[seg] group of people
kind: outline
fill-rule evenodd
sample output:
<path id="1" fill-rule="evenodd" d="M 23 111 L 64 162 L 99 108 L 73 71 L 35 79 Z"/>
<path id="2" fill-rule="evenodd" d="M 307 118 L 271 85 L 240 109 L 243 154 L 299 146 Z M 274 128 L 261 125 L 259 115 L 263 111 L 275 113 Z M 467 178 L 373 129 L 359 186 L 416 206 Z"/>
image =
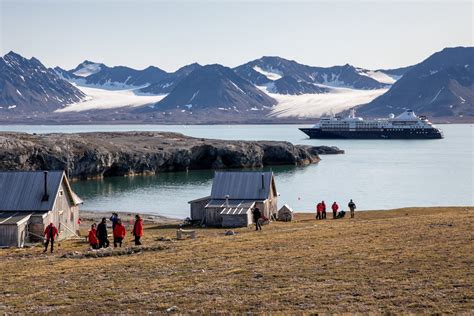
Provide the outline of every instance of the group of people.
<path id="1" fill-rule="evenodd" d="M 88 239 L 90 246 L 94 249 L 106 248 L 109 247 L 110 243 L 108 239 L 107 222 L 105 216 L 97 226 L 95 223 L 91 225 L 91 229 L 88 234 Z M 114 247 L 121 247 L 126 234 L 126 229 L 117 213 L 113 213 L 111 217 L 113 238 Z M 44 252 L 46 252 L 49 244 L 52 254 L 54 247 L 54 242 L 58 234 L 58 230 L 52 222 L 46 228 L 44 232 L 45 238 L 45 247 Z M 141 238 L 143 235 L 143 221 L 138 214 L 135 216 L 135 220 L 131 234 L 134 236 L 135 245 L 141 245 Z M 262 220 L 266 220 L 260 209 L 256 207 L 252 210 L 253 214 L 253 218 L 256 226 L 256 230 L 262 230 Z M 316 205 L 316 219 L 321 220 L 326 219 L 326 205 L 323 200 Z M 339 206 L 335 200 L 331 207 L 333 215 L 333 219 L 342 218 L 345 214 L 344 210 L 339 211 Z M 350 210 L 351 218 L 354 218 L 356 206 L 352 199 L 347 203 Z"/>
<path id="2" fill-rule="evenodd" d="M 105 216 L 97 226 L 95 223 L 91 225 L 91 229 L 88 234 L 88 239 L 90 246 L 94 249 L 106 248 L 109 247 L 110 243 L 108 239 L 107 222 Z M 124 239 L 126 235 L 126 229 L 122 221 L 119 217 L 117 213 L 113 213 L 110 219 L 112 225 L 112 229 L 113 241 L 114 247 L 121 247 Z M 135 245 L 141 245 L 141 238 L 143 235 L 143 221 L 138 214 L 135 216 L 135 220 L 131 234 L 135 237 L 134 238 Z"/>
<path id="3" fill-rule="evenodd" d="M 88 234 L 88 239 L 90 246 L 94 249 L 107 248 L 110 244 L 108 238 L 107 221 L 105 216 L 97 226 L 95 223 L 91 225 L 91 229 Z M 126 234 L 126 229 L 117 213 L 113 213 L 111 217 L 113 238 L 114 247 L 121 247 Z M 46 252 L 49 245 L 52 254 L 54 251 L 54 243 L 59 234 L 58 228 L 51 222 L 45 229 L 44 234 L 45 245 L 44 252 Z M 143 235 L 143 221 L 139 215 L 136 214 L 132 232 L 134 239 L 135 245 L 141 245 L 141 239 Z"/>
<path id="4" fill-rule="evenodd" d="M 324 201 L 322 201 L 317 204 L 316 209 L 316 219 L 319 220 L 326 219 L 326 205 Z M 333 219 L 342 218 L 345 216 L 345 212 L 346 211 L 342 210 L 338 212 L 339 208 L 339 206 L 335 200 L 331 206 L 331 207 L 333 215 Z M 351 218 L 354 218 L 356 206 L 352 199 L 349 201 L 348 206 L 350 210 Z"/>
<path id="5" fill-rule="evenodd" d="M 262 230 L 262 221 L 267 220 L 259 209 L 260 208 L 256 207 L 252 209 L 253 220 L 255 224 L 256 230 Z M 326 219 L 326 205 L 324 201 L 322 201 L 317 204 L 316 209 L 316 219 L 321 220 Z M 345 215 L 345 210 L 339 210 L 339 206 L 335 200 L 331 206 L 331 208 L 333 215 L 333 219 L 343 218 Z M 350 211 L 351 218 L 354 218 L 356 205 L 351 198 L 348 204 Z"/>

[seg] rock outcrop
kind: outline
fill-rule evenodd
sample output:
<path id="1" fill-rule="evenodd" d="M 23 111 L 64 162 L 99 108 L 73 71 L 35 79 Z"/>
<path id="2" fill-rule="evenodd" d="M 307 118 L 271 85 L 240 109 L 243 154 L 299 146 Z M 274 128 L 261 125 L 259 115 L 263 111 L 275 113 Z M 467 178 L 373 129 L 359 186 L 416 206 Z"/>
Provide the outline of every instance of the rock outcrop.
<path id="1" fill-rule="evenodd" d="M 33 135 L 24 133 L 0 133 L 0 170 L 66 170 L 72 178 L 97 178 L 111 176 L 122 176 L 138 174 L 152 174 L 160 172 L 202 169 L 253 168 L 275 165 L 306 165 L 320 161 L 319 154 L 338 154 L 344 152 L 336 147 L 295 145 L 288 142 L 260 141 L 230 141 L 194 138 L 175 133 L 157 132 L 104 132 L 100 133 L 54 134 Z"/>

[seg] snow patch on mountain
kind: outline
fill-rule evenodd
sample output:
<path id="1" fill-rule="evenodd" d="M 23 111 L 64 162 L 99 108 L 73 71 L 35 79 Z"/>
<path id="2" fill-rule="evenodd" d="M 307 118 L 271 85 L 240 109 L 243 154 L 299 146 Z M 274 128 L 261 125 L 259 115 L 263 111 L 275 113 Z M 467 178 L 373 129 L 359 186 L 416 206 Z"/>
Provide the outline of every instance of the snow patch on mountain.
<path id="1" fill-rule="evenodd" d="M 371 78 L 381 83 L 390 84 L 395 83 L 399 78 L 400 80 L 401 76 L 391 75 L 385 73 L 380 71 L 375 71 L 364 69 L 358 68 L 357 71 L 360 75 L 366 76 Z"/>
<path id="2" fill-rule="evenodd" d="M 80 86 L 76 85 L 77 88 L 87 95 L 86 100 L 68 105 L 61 109 L 55 111 L 58 112 L 77 112 L 93 110 L 98 110 L 119 108 L 126 107 L 136 107 L 155 103 L 162 100 L 167 95 L 144 95 L 136 93 L 136 89 L 112 90 Z"/>
<path id="3" fill-rule="evenodd" d="M 81 66 L 82 68 L 77 69 L 73 74 L 77 76 L 84 77 L 97 73 L 101 70 L 101 64 L 99 63 L 87 63 L 85 62 L 81 64 Z"/>
<path id="4" fill-rule="evenodd" d="M 326 115 L 335 114 L 353 107 L 357 105 L 364 104 L 369 102 L 388 91 L 388 89 L 362 90 L 343 88 L 329 87 L 325 87 L 331 90 L 327 93 L 317 94 L 289 95 L 282 95 L 269 92 L 265 87 L 259 87 L 279 102 L 273 107 L 270 116 L 279 117 L 311 117 L 317 118 Z"/>
<path id="5" fill-rule="evenodd" d="M 254 70 L 262 74 L 271 80 L 277 80 L 281 78 L 282 78 L 283 74 L 280 72 L 276 70 L 267 71 L 258 66 L 256 66 L 252 68 L 254 69 Z"/>

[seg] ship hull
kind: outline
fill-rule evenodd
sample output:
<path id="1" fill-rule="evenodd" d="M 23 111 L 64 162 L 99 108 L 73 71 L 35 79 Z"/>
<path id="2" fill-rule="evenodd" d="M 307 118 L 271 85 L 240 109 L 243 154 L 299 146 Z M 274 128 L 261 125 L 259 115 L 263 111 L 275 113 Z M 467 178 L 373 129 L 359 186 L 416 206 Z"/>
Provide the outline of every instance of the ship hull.
<path id="1" fill-rule="evenodd" d="M 300 130 L 313 139 L 440 139 L 444 137 L 439 130 L 434 129 L 421 131 L 417 130 L 391 131 L 389 130 L 359 131 L 356 130 L 352 131 L 348 130 L 332 131 L 322 130 L 318 128 L 300 128 Z"/>

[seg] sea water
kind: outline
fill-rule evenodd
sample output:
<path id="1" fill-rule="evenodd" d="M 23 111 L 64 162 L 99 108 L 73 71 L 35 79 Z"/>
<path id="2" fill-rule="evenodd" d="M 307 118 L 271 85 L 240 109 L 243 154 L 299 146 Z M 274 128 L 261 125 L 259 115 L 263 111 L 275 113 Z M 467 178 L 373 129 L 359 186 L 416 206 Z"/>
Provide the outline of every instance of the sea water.
<path id="1" fill-rule="evenodd" d="M 0 131 L 16 131 L 32 133 L 112 131 L 172 131 L 195 137 L 237 140 L 266 140 L 289 141 L 296 144 L 337 146 L 346 152 L 342 155 L 323 155 L 320 163 L 304 167 L 284 166 L 264 168 L 274 171 L 280 206 L 286 203 L 298 211 L 313 211 L 317 202 L 323 200 L 329 205 L 335 200 L 345 209 L 349 200 L 353 198 L 359 210 L 388 209 L 415 206 L 455 206 L 474 205 L 473 169 L 474 127 L 470 124 L 438 125 L 443 131 L 446 138 L 438 140 L 322 140 L 310 139 L 297 128 L 308 125 L 84 125 L 69 126 L 52 125 L 0 125 Z M 213 171 L 166 172 L 153 176 L 115 177 L 98 180 L 76 181 L 72 183 L 74 191 L 85 201 L 82 209 L 89 210 L 109 211 L 113 210 L 149 213 L 181 218 L 189 216 L 189 205 L 187 201 L 209 195 L 212 185 Z"/>

